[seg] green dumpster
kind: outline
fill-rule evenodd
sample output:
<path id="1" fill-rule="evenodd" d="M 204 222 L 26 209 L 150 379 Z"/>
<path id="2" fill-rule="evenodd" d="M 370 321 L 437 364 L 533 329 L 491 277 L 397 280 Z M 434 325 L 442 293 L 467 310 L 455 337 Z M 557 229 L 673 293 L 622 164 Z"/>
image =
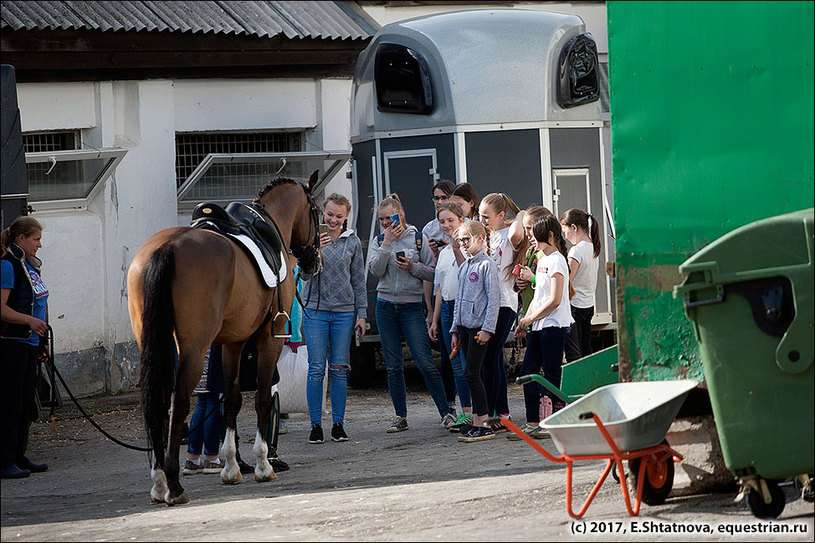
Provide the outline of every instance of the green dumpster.
<path id="1" fill-rule="evenodd" d="M 813 269 L 813 208 L 752 222 L 732 231 L 711 243 L 680 265 L 679 271 L 687 276 L 683 283 L 674 288 L 674 297 L 683 298 L 686 314 L 692 322 L 701 357 L 725 464 L 740 480 L 754 514 L 763 517 L 776 517 L 784 507 L 783 493 L 777 487 L 776 481 L 814 471 L 815 381 L 813 377 L 813 291 L 815 280 Z"/>

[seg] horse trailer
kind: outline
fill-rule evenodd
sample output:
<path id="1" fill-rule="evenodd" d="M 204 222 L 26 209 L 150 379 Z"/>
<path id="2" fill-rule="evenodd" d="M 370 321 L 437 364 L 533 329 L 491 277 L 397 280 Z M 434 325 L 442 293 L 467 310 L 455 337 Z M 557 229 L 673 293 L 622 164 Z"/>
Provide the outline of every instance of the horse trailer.
<path id="1" fill-rule="evenodd" d="M 351 90 L 351 128 L 354 225 L 366 251 L 378 231 L 374 206 L 389 193 L 399 194 L 409 222 L 420 229 L 435 216 L 430 198 L 434 183 L 441 179 L 471 183 L 481 197 L 492 192 L 505 192 L 522 208 L 543 203 L 558 216 L 571 207 L 584 209 L 598 219 L 603 247 L 599 269 L 594 326 L 608 330 L 615 326 L 613 280 L 605 274 L 605 263 L 613 260 L 613 226 L 604 150 L 608 136 L 604 136 L 596 46 L 581 17 L 540 11 L 509 9 L 482 9 L 425 16 L 384 25 L 357 59 Z M 377 341 L 375 318 L 376 279 L 368 275 L 370 341 Z"/>

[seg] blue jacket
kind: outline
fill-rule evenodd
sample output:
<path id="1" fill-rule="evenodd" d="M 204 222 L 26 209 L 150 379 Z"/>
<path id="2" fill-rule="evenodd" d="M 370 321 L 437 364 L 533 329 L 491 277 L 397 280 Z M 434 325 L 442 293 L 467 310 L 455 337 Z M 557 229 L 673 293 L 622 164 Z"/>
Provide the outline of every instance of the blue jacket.
<path id="1" fill-rule="evenodd" d="M 458 286 L 454 309 L 453 323 L 450 332 L 458 333 L 458 326 L 482 330 L 494 335 L 501 301 L 498 269 L 493 260 L 483 250 L 460 265 L 458 276 Z"/>

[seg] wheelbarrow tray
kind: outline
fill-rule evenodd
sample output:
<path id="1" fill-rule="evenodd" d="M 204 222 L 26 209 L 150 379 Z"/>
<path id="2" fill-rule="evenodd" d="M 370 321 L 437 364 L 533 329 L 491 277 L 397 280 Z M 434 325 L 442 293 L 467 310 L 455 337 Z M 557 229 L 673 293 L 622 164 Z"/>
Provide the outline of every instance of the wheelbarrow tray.
<path id="1" fill-rule="evenodd" d="M 561 455 L 576 456 L 613 454 L 611 448 L 592 419 L 584 420 L 579 418 L 582 413 L 597 413 L 615 445 L 623 453 L 660 445 L 689 392 L 699 384 L 694 380 L 672 380 L 612 384 L 600 387 L 540 422 L 540 426 L 549 432 L 556 447 Z"/>

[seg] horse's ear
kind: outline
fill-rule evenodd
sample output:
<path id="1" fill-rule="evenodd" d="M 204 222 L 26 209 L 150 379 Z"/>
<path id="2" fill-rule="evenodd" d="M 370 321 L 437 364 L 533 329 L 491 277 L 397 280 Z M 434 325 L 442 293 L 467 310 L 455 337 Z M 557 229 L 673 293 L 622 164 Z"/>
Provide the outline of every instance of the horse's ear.
<path id="1" fill-rule="evenodd" d="M 316 184 L 319 178 L 318 173 L 319 175 L 319 170 L 314 170 L 310 176 L 308 182 L 306 183 L 306 187 L 310 193 L 312 189 Z"/>

